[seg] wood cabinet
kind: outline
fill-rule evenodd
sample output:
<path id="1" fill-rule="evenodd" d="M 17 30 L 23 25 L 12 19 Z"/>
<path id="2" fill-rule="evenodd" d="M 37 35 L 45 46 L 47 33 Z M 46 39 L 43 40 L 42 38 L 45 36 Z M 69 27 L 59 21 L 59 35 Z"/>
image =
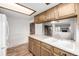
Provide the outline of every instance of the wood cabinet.
<path id="1" fill-rule="evenodd" d="M 34 22 L 37 23 L 41 23 L 47 21 L 45 12 L 42 13 L 34 17 Z"/>
<path id="2" fill-rule="evenodd" d="M 76 13 L 75 4 L 73 3 L 64 3 L 60 4 L 58 9 L 59 15 L 60 20 L 62 18 L 70 17 L 76 15 Z"/>
<path id="3" fill-rule="evenodd" d="M 44 12 L 40 14 L 39 19 L 40 24 L 41 23 L 46 21 L 46 16 L 45 12 Z"/>
<path id="4" fill-rule="evenodd" d="M 33 51 L 35 56 L 40 56 L 40 41 L 39 41 L 35 39 L 32 40 L 34 40 L 33 43 L 34 41 L 33 47 Z"/>
<path id="5" fill-rule="evenodd" d="M 42 56 L 51 56 L 52 55 L 51 50 L 52 46 L 49 45 L 43 42 L 41 42 L 41 51 L 40 49 L 41 53 L 40 51 L 41 55 Z"/>
<path id="6" fill-rule="evenodd" d="M 58 6 L 57 6 L 55 7 L 54 8 L 54 13 L 55 19 L 54 20 L 60 19 L 59 18 Z"/>
<path id="7" fill-rule="evenodd" d="M 77 56 L 75 55 L 65 51 L 58 48 L 54 47 L 53 52 L 55 56 Z"/>
<path id="8" fill-rule="evenodd" d="M 33 54 L 36 56 L 40 56 L 40 45 L 36 43 L 34 43 L 33 46 Z"/>
<path id="9" fill-rule="evenodd" d="M 77 56 L 73 54 L 65 51 L 56 47 L 50 45 L 46 43 L 40 41 L 36 39 L 29 37 L 29 51 L 30 51 L 34 54 L 32 55 L 39 56 Z"/>
<path id="10" fill-rule="evenodd" d="M 52 8 L 46 11 L 46 17 L 47 21 L 50 21 L 55 19 L 54 13 L 54 9 Z"/>
<path id="11" fill-rule="evenodd" d="M 41 23 L 49 21 L 53 21 L 60 20 L 64 18 L 68 18 L 71 17 L 79 15 L 78 14 L 78 12 L 77 12 L 79 8 L 78 6 L 79 6 L 78 4 L 70 3 L 63 3 L 59 4 L 56 6 L 52 8 L 48 9 L 48 10 L 41 13 L 36 16 L 35 17 L 35 23 Z"/>
<path id="12" fill-rule="evenodd" d="M 39 15 L 38 15 L 34 17 L 34 23 L 40 23 L 39 19 Z"/>
<path id="13" fill-rule="evenodd" d="M 42 46 L 41 47 L 41 53 L 40 51 L 41 55 L 42 56 L 51 56 L 51 51 Z"/>
<path id="14" fill-rule="evenodd" d="M 40 41 L 36 40 L 37 39 L 31 38 L 29 36 L 29 48 L 30 52 L 31 52 L 36 56 L 40 56 Z"/>
<path id="15" fill-rule="evenodd" d="M 34 53 L 33 52 L 33 40 L 30 36 L 29 38 L 29 47 L 28 47 L 30 52 Z"/>

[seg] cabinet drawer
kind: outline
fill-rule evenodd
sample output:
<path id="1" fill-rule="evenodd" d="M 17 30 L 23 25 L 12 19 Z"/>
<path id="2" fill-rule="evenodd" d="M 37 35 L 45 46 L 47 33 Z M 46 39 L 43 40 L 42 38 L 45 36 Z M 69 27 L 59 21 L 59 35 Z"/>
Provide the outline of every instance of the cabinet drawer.
<path id="1" fill-rule="evenodd" d="M 52 50 L 52 46 L 48 44 L 41 42 L 41 46 L 42 46 L 50 50 Z"/>
<path id="2" fill-rule="evenodd" d="M 52 56 L 51 51 L 44 47 L 41 47 L 41 56 L 51 56 L 51 54 Z"/>
<path id="3" fill-rule="evenodd" d="M 39 44 L 40 46 L 40 41 L 36 40 L 38 39 L 33 39 L 33 41 L 35 44 Z"/>
<path id="4" fill-rule="evenodd" d="M 59 54 L 60 52 L 60 56 L 77 56 L 75 55 L 70 53 L 62 50 L 60 50 Z"/>
<path id="5" fill-rule="evenodd" d="M 58 56 L 56 55 L 63 56 L 75 56 L 75 55 L 70 53 L 57 48 L 52 49 L 54 50 L 54 55 L 55 55 Z"/>

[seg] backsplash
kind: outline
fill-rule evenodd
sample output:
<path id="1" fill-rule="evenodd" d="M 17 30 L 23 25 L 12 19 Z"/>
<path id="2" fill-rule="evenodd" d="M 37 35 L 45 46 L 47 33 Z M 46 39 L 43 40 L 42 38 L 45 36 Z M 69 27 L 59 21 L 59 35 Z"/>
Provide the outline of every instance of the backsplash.
<path id="1" fill-rule="evenodd" d="M 48 34 L 50 31 L 51 35 L 48 35 L 56 38 L 57 38 L 71 40 L 75 40 L 76 38 L 75 39 L 76 31 L 76 18 L 69 18 L 67 19 L 66 19 L 55 21 L 48 22 L 43 24 L 44 28 L 46 26 L 50 26 L 48 27 L 52 30 L 48 30 Z M 47 29 L 44 29 L 44 34 L 46 34 L 45 30 Z"/>

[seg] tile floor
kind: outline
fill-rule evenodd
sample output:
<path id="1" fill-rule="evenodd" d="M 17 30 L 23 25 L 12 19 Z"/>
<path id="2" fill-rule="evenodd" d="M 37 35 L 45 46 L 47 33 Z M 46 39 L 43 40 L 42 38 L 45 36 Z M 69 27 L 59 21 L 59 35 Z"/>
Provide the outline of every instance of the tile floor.
<path id="1" fill-rule="evenodd" d="M 32 53 L 29 52 L 28 48 L 28 44 L 23 44 L 21 45 L 20 45 L 16 47 L 14 47 L 7 49 L 7 56 L 33 56 Z"/>

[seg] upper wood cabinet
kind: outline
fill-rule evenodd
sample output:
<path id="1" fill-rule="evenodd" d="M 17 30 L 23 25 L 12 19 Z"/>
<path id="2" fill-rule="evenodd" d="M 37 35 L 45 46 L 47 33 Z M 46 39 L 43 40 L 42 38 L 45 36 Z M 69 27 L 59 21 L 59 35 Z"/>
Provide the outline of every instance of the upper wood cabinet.
<path id="1" fill-rule="evenodd" d="M 34 23 L 39 23 L 39 15 L 38 15 L 34 17 Z"/>
<path id="2" fill-rule="evenodd" d="M 79 4 L 69 3 L 62 3 L 58 5 L 52 8 L 51 8 L 44 12 L 39 14 L 36 16 L 35 17 L 35 23 L 42 23 L 48 21 L 52 21 L 65 18 L 71 17 L 75 16 L 79 14 L 79 10 L 78 12 L 79 6 L 78 8 Z"/>
<path id="3" fill-rule="evenodd" d="M 59 17 L 58 6 L 54 7 L 54 15 L 55 19 L 53 20 L 59 19 Z"/>
<path id="4" fill-rule="evenodd" d="M 46 13 L 46 17 L 47 21 L 50 21 L 55 19 L 54 10 L 52 7 L 51 9 L 47 10 Z"/>
<path id="5" fill-rule="evenodd" d="M 46 20 L 46 16 L 45 12 L 44 12 L 40 14 L 39 19 L 40 24 L 41 22 L 45 22 Z"/>
<path id="6" fill-rule="evenodd" d="M 40 14 L 35 16 L 34 18 L 34 22 L 37 23 L 41 23 L 47 21 L 46 19 L 46 15 L 44 11 L 43 13 Z"/>
<path id="7" fill-rule="evenodd" d="M 57 7 L 60 7 L 58 9 L 59 15 L 59 19 L 69 17 L 74 16 L 76 13 L 75 4 L 71 3 L 63 3 L 65 4 L 61 4 Z"/>

